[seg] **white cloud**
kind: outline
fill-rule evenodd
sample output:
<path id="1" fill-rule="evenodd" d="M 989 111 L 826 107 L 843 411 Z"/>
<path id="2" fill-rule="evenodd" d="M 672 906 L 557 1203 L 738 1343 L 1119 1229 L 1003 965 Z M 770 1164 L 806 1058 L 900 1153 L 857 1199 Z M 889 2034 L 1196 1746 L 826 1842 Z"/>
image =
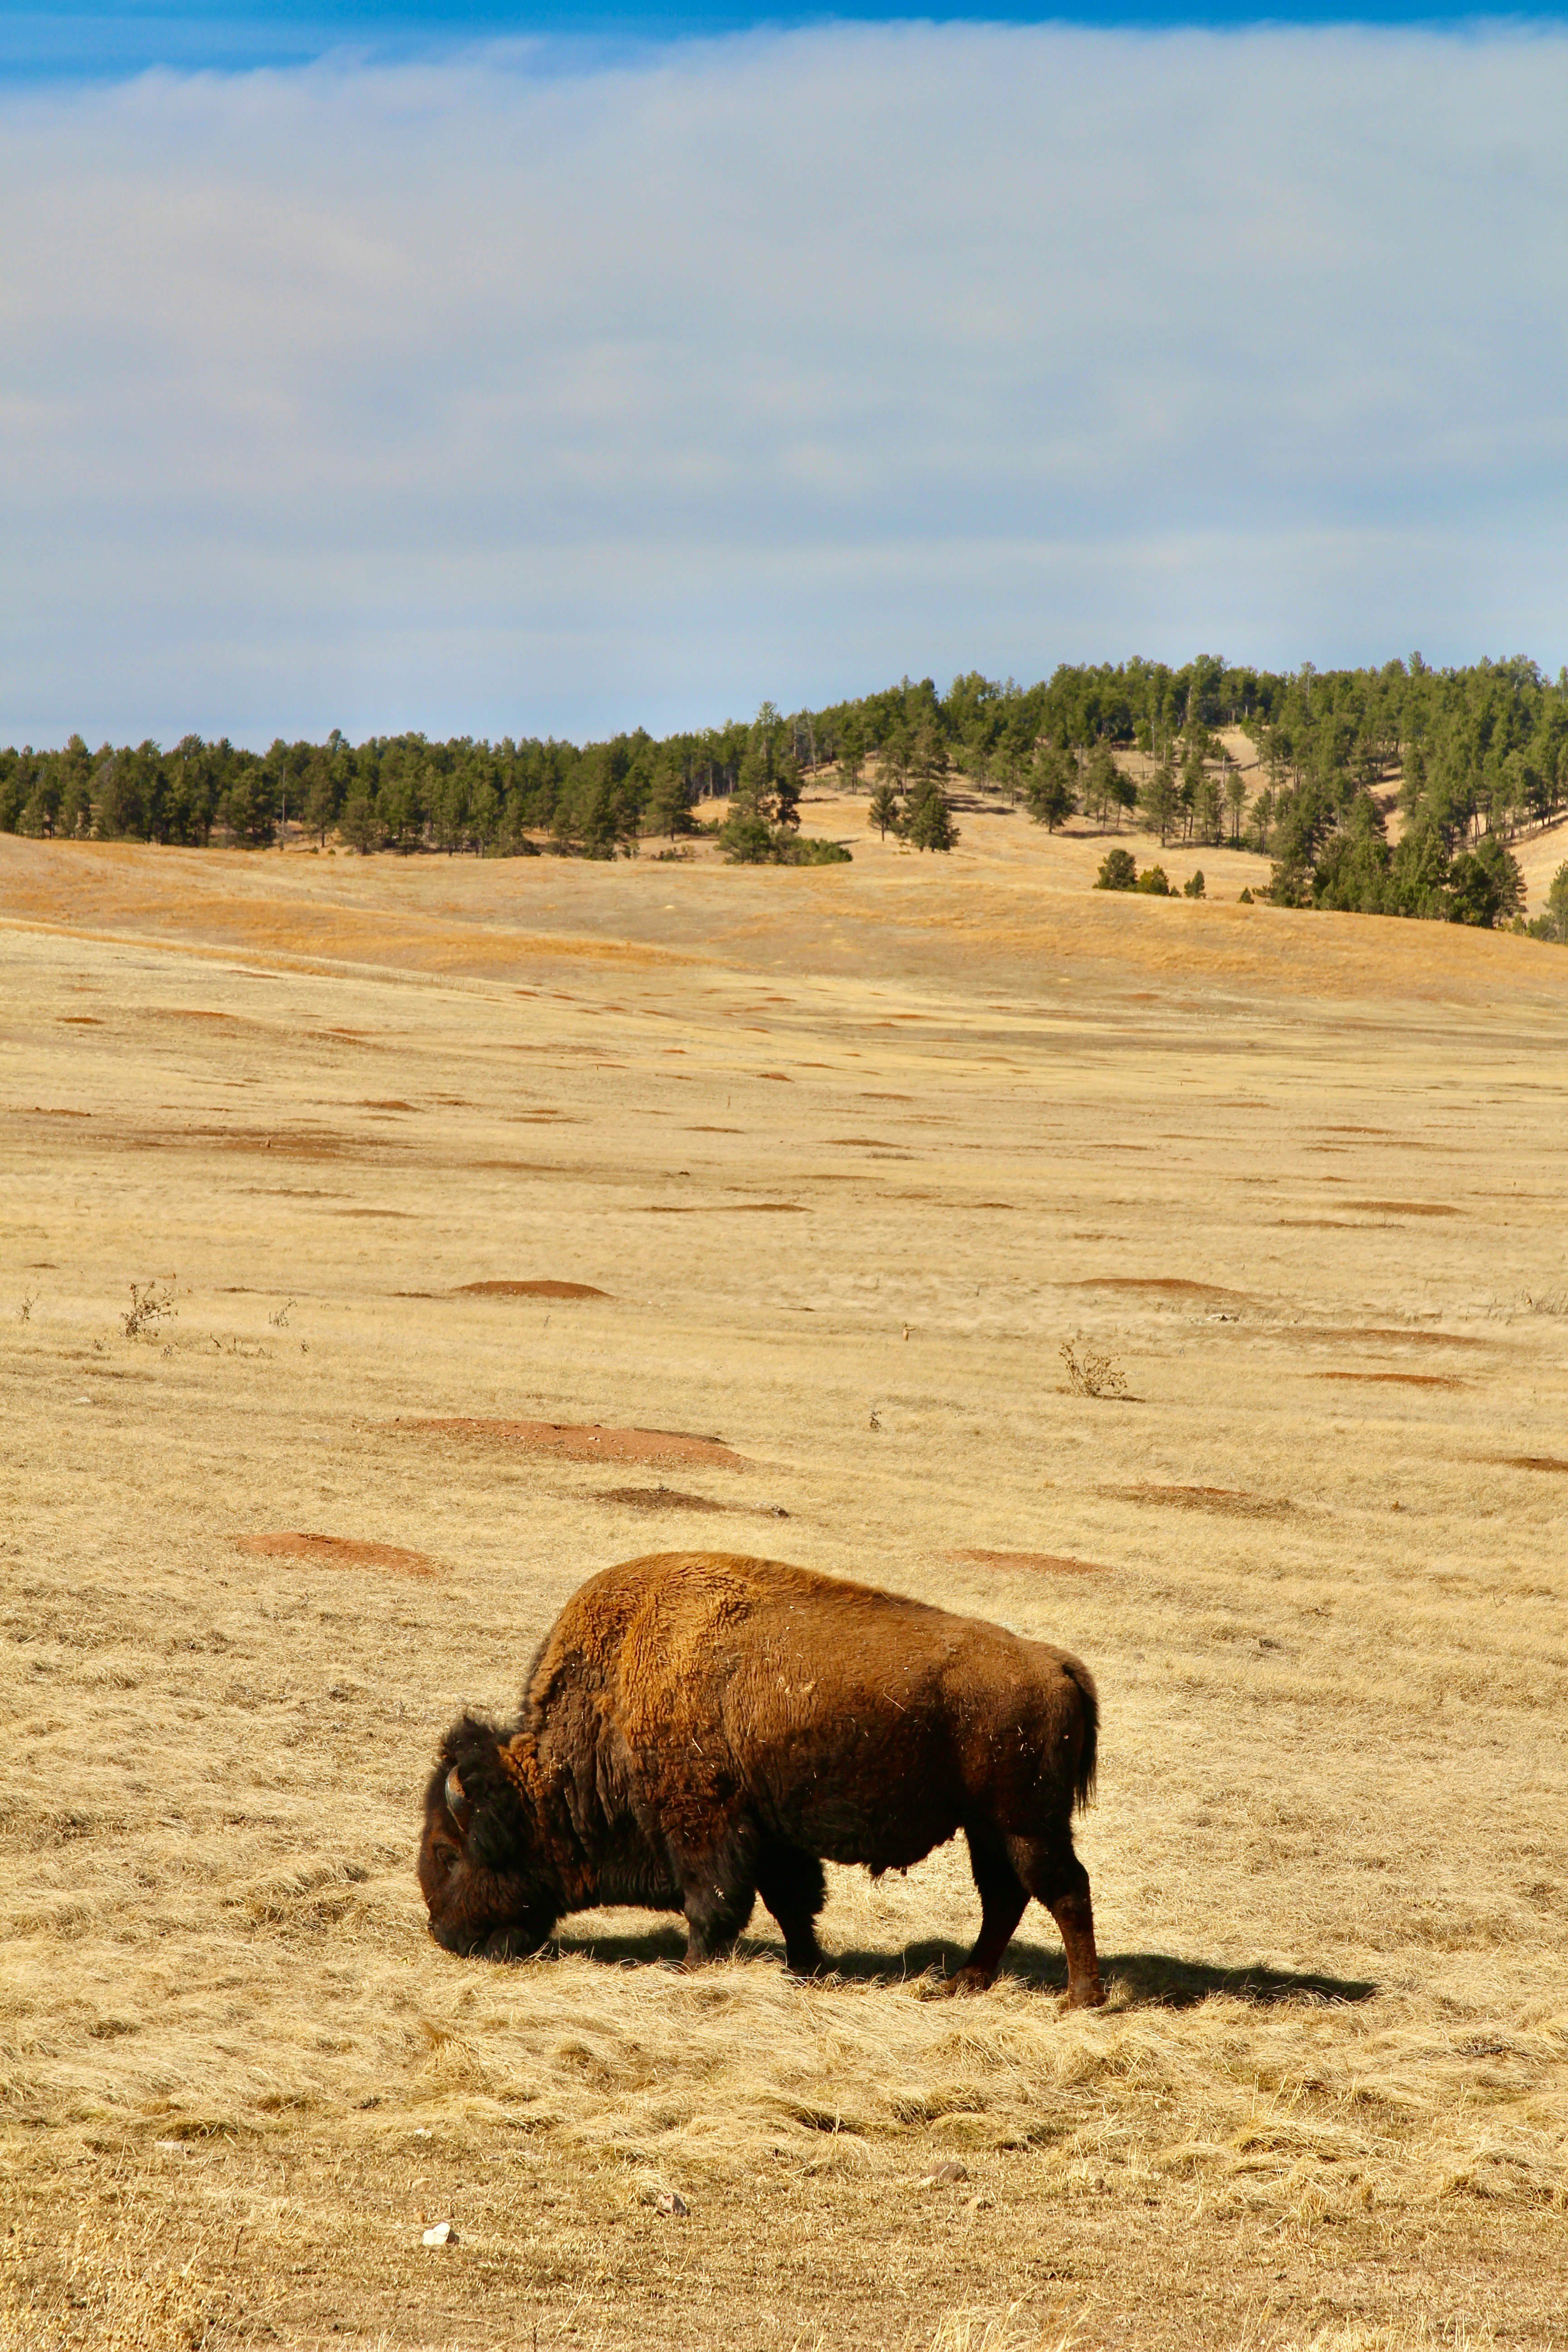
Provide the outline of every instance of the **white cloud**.
<path id="1" fill-rule="evenodd" d="M 414 66 L 171 78 L 0 100 L 0 737 L 358 729 L 598 731 L 641 718 L 661 727 L 973 665 L 1033 677 L 1060 659 L 1213 649 L 1267 663 L 1525 650 L 1568 659 L 1568 37 L 1520 30 L 1483 38 L 1338 30 L 1170 36 L 911 25 L 758 36 L 586 66 L 526 47 Z"/>

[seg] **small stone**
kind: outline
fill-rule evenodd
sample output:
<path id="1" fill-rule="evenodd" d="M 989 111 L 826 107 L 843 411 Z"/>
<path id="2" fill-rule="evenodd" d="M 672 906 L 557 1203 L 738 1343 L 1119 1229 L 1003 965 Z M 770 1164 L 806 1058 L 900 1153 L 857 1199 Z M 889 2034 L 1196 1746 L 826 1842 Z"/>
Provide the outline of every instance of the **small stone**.
<path id="1" fill-rule="evenodd" d="M 457 2244 L 460 2242 L 456 2228 L 451 2220 L 444 2220 L 424 2231 L 421 2243 L 427 2248 L 439 2248 Z"/>
<path id="2" fill-rule="evenodd" d="M 991 2210 L 993 2203 L 992 2197 L 981 2191 L 965 2200 L 965 2210 L 972 2216 L 978 2215 L 981 2211 Z"/>
<path id="3" fill-rule="evenodd" d="M 683 2217 L 689 2214 L 689 2207 L 679 2191 L 666 2191 L 658 2194 L 655 2200 L 655 2210 L 664 2216 Z"/>
<path id="4" fill-rule="evenodd" d="M 958 2159 L 947 2159 L 922 2179 L 919 2185 L 922 2188 L 954 2185 L 969 2179 L 966 2167 Z"/>

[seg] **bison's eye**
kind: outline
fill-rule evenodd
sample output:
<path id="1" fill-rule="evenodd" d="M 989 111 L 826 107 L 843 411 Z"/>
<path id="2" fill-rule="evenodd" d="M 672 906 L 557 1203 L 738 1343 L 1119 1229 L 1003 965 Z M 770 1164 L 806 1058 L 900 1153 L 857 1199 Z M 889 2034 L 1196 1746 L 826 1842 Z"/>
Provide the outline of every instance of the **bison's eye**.
<path id="1" fill-rule="evenodd" d="M 433 1845 L 433 1858 L 442 1870 L 448 1873 L 456 1866 L 460 1859 L 459 1849 L 444 1840 L 437 1840 Z"/>

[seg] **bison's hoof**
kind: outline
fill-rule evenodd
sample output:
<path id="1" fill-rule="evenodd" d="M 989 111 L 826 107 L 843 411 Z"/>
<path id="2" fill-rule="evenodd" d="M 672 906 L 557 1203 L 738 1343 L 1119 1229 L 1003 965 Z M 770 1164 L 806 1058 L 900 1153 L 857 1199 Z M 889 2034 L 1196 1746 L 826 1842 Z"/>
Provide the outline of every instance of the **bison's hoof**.
<path id="1" fill-rule="evenodd" d="M 965 1996 L 984 1992 L 989 1989 L 994 1979 L 994 1973 L 971 1964 L 962 1969 L 943 1983 L 942 1990 L 948 1997 Z"/>
<path id="2" fill-rule="evenodd" d="M 1089 2009 L 1106 2005 L 1107 1995 L 1102 1984 L 1097 1977 L 1090 1984 L 1069 1988 L 1068 2003 L 1068 2009 Z"/>

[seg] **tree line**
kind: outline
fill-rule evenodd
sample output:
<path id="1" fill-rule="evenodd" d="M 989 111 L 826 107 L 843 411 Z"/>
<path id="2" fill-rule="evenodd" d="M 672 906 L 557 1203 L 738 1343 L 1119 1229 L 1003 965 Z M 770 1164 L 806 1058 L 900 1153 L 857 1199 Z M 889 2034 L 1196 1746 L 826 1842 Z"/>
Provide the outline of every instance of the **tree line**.
<path id="1" fill-rule="evenodd" d="M 430 740 L 421 734 L 274 743 L 263 753 L 189 734 L 167 751 L 154 742 L 0 751 L 0 829 L 39 835 L 268 846 L 285 830 L 360 851 L 613 856 L 662 836 L 674 845 L 702 825 L 705 802 L 727 803 L 720 838 L 727 855 L 746 863 L 846 854 L 800 838 L 798 810 L 805 780 L 832 768 L 842 786 L 871 792 L 870 824 L 937 851 L 952 846 L 954 782 L 1008 794 L 1050 828 L 1079 814 L 1113 830 L 1135 809 L 1162 842 L 1247 845 L 1273 859 L 1272 897 L 1286 903 L 1484 921 L 1506 920 L 1518 906 L 1517 869 L 1507 845 L 1521 830 L 1550 822 L 1568 804 L 1568 669 L 1552 681 L 1525 656 L 1436 670 L 1417 655 L 1374 668 L 1267 673 L 1203 656 L 1180 667 L 1145 661 L 1063 667 L 1031 687 L 966 672 L 941 694 L 930 677 L 794 715 L 764 704 L 754 719 L 658 739 L 643 729 L 583 745 L 548 738 Z M 1268 782 L 1252 790 L 1219 737 L 1222 727 L 1247 731 Z M 1399 844 L 1388 844 L 1384 804 L 1395 788 L 1404 821 Z"/>

